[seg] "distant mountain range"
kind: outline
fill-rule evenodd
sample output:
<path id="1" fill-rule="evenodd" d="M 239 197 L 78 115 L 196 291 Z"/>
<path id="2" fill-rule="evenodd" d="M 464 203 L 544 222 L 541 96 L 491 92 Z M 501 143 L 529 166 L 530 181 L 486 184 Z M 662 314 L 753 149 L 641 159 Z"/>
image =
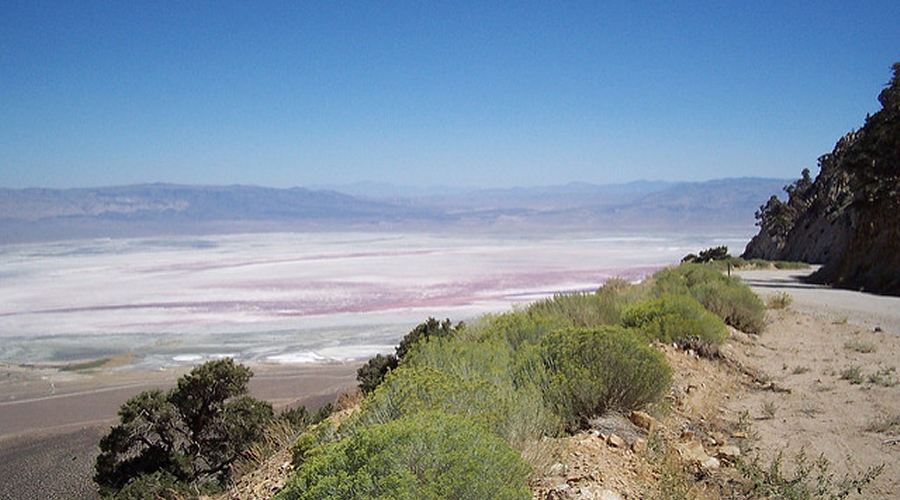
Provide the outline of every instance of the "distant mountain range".
<path id="1" fill-rule="evenodd" d="M 275 189 L 250 186 L 194 186 L 155 184 L 79 189 L 0 189 L 0 243 L 10 243 L 106 237 L 123 237 L 275 231 L 384 230 L 528 231 L 720 228 L 753 228 L 755 210 L 790 181 L 779 179 L 742 178 L 693 183 L 641 182 L 611 185 L 577 183 L 546 187 L 499 189 L 431 189 L 423 191 L 390 185 L 362 184 L 344 187 Z"/>

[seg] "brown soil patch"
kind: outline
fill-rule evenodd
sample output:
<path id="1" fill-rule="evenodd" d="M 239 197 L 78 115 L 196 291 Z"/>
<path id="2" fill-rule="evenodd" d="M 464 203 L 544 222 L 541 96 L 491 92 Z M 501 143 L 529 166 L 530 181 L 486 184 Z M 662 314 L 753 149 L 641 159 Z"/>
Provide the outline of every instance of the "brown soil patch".
<path id="1" fill-rule="evenodd" d="M 559 441 L 557 461 L 549 460 L 533 483 L 535 499 L 625 498 L 688 498 L 709 499 L 742 498 L 747 483 L 736 466 L 736 461 L 759 457 L 765 467 L 780 452 L 789 474 L 801 449 L 811 461 L 823 455 L 829 462 L 836 481 L 848 474 L 856 478 L 870 468 L 885 466 L 883 471 L 857 498 L 890 499 L 900 490 L 900 389 L 900 337 L 890 333 L 870 331 L 843 322 L 837 323 L 788 309 L 769 312 L 767 332 L 757 337 L 733 331 L 730 341 L 721 350 L 722 358 L 711 360 L 668 346 L 662 347 L 676 375 L 667 408 L 657 409 L 660 427 L 648 433 L 621 416 L 597 420 L 593 429 Z M 852 367 L 858 367 L 862 383 L 853 383 L 841 374 Z M 702 467 L 703 456 L 717 458 L 716 467 Z M 623 438 L 625 446 L 612 445 L 611 433 Z M 690 455 L 700 449 L 700 460 Z M 731 457 L 736 447 L 741 457 Z"/>

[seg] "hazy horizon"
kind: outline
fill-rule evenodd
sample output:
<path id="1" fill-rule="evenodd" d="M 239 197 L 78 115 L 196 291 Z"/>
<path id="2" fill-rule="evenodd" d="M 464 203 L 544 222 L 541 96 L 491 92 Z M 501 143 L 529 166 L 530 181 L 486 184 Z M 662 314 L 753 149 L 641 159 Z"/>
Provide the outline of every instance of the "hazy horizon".
<path id="1" fill-rule="evenodd" d="M 788 181 L 796 179 L 800 174 L 796 175 L 786 177 L 746 176 L 726 176 L 693 180 L 670 180 L 639 178 L 621 182 L 593 182 L 577 180 L 536 184 L 512 184 L 500 187 L 471 184 L 456 184 L 397 182 L 391 182 L 375 180 L 363 180 L 328 183 L 313 183 L 300 185 L 280 186 L 241 182 L 229 183 L 185 183 L 162 181 L 152 181 L 123 184 L 104 184 L 64 187 L 53 187 L 41 185 L 14 187 L 0 184 L 0 189 L 19 190 L 45 189 L 52 190 L 104 189 L 148 185 L 163 185 L 194 187 L 247 187 L 269 189 L 290 189 L 331 190 L 352 195 L 364 194 L 361 190 L 370 186 L 398 193 L 410 193 L 411 197 L 422 193 L 439 192 L 456 193 L 474 191 L 511 191 L 527 189 L 560 188 L 579 186 L 606 187 L 623 187 L 644 184 L 673 185 L 678 184 L 699 184 L 718 181 L 746 179 Z"/>

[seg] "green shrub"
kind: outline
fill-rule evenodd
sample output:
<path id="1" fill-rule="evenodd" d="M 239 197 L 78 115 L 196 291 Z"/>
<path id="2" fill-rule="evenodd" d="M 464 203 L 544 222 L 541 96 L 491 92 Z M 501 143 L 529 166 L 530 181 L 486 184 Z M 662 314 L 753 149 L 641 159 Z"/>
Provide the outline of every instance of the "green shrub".
<path id="1" fill-rule="evenodd" d="M 659 298 L 646 300 L 626 307 L 622 314 L 622 323 L 625 327 L 638 329 L 648 335 L 651 339 L 669 343 L 695 337 L 705 342 L 719 344 L 727 338 L 727 329 L 722 319 L 706 310 L 702 305 L 690 296 L 666 294 Z"/>
<path id="2" fill-rule="evenodd" d="M 504 441 L 468 419 L 436 412 L 426 412 L 412 415 L 386 423 L 363 428 L 348 438 L 312 450 L 276 499 L 281 500 L 352 499 L 527 499 L 532 497 L 527 482 L 530 471 L 519 455 Z"/>
<path id="3" fill-rule="evenodd" d="M 773 261 L 772 264 L 776 269 L 784 270 L 788 270 L 809 269 L 810 265 L 804 262 L 788 261 Z"/>
<path id="4" fill-rule="evenodd" d="M 430 338 L 441 338 L 454 335 L 464 329 L 464 325 L 461 321 L 454 327 L 448 318 L 441 322 L 430 316 L 425 322 L 419 324 L 403 337 L 395 350 L 395 354 L 386 355 L 378 354 L 357 370 L 357 378 L 360 390 L 367 394 L 373 391 L 384 379 L 387 373 L 396 368 L 406 355 L 418 344 Z"/>
<path id="5" fill-rule="evenodd" d="M 115 500 L 181 500 L 187 498 L 196 498 L 199 492 L 169 473 L 160 471 L 149 474 L 143 474 L 120 490 L 115 496 Z"/>
<path id="6" fill-rule="evenodd" d="M 432 411 L 463 415 L 476 420 L 487 428 L 498 430 L 505 420 L 509 401 L 496 386 L 479 377 L 467 379 L 455 374 L 448 373 L 431 366 L 421 365 L 417 366 L 402 366 L 388 375 L 383 383 L 364 403 L 357 421 L 364 425 L 386 422 L 421 412 Z"/>
<path id="7" fill-rule="evenodd" d="M 651 277 L 652 287 L 652 295 L 659 296 L 666 294 L 679 294 L 690 295 L 691 289 L 701 284 L 718 281 L 727 278 L 721 272 L 709 266 L 690 263 L 684 263 L 680 265 L 660 270 Z"/>
<path id="8" fill-rule="evenodd" d="M 290 448 L 292 456 L 292 463 L 295 468 L 299 467 L 306 459 L 307 455 L 313 450 L 322 445 L 335 441 L 340 437 L 335 423 L 328 420 L 323 420 L 317 423 L 312 424 L 299 436 Z"/>
<path id="9" fill-rule="evenodd" d="M 785 309 L 790 306 L 793 301 L 793 297 L 786 292 L 777 292 L 770 295 L 767 299 L 766 304 L 769 308 L 774 309 Z"/>
<path id="10" fill-rule="evenodd" d="M 534 303 L 528 308 L 529 312 L 544 317 L 555 317 L 564 319 L 567 325 L 579 327 L 594 327 L 602 325 L 611 325 L 619 322 L 619 306 L 616 301 L 615 293 L 578 293 L 556 294 L 552 297 Z"/>
<path id="11" fill-rule="evenodd" d="M 765 329 L 765 306 L 761 299 L 747 287 L 735 280 L 727 280 L 699 285 L 692 290 L 692 295 L 709 310 L 723 319 L 726 324 L 746 333 L 759 334 Z"/>
<path id="12" fill-rule="evenodd" d="M 589 419 L 611 410 L 625 410 L 638 409 L 659 400 L 671 385 L 671 372 L 661 352 L 650 347 L 646 342 L 620 327 L 605 326 L 595 329 L 569 328 L 552 333 L 543 339 L 541 346 L 542 357 L 548 372 L 548 382 L 544 395 L 549 405 L 570 429 L 583 427 Z"/>
<path id="13" fill-rule="evenodd" d="M 521 345 L 535 344 L 552 331 L 572 325 L 564 318 L 557 315 L 545 316 L 530 310 L 518 310 L 498 315 L 488 315 L 467 329 L 467 338 L 474 340 L 485 341 L 501 340 L 506 342 L 512 350 L 517 350 Z"/>
<path id="14" fill-rule="evenodd" d="M 676 267 L 671 267 L 658 272 L 652 277 L 653 287 L 652 294 L 657 297 L 667 294 L 679 294 L 692 296 L 711 312 L 719 316 L 729 325 L 747 333 L 761 333 L 765 326 L 765 306 L 761 299 L 735 277 L 729 277 L 708 266 L 700 264 L 683 264 Z"/>

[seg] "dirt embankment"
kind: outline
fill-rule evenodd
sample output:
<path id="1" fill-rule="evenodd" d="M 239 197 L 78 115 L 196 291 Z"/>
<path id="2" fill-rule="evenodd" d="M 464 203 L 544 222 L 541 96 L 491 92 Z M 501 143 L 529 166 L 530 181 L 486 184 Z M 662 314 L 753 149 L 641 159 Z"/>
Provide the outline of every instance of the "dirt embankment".
<path id="1" fill-rule="evenodd" d="M 854 498 L 894 499 L 900 486 L 900 299 L 806 285 L 798 280 L 812 271 L 752 271 L 742 277 L 765 300 L 782 293 L 790 295 L 790 306 L 767 311 L 767 330 L 761 335 L 747 335 L 734 330 L 719 359 L 705 359 L 690 351 L 662 347 L 676 375 L 668 404 L 648 432 L 626 416 L 613 416 L 596 421 L 593 429 L 562 441 L 544 451 L 545 462 L 535 483 L 535 499 L 697 498 L 710 500 L 746 498 L 747 478 L 735 464 L 740 460 L 749 462 L 758 457 L 764 469 L 780 453 L 785 476 L 794 473 L 801 450 L 811 465 L 820 457 L 827 459 L 835 483 L 847 476 L 858 478 L 882 465 L 885 469 Z M 685 465 L 693 474 L 679 474 Z"/>

